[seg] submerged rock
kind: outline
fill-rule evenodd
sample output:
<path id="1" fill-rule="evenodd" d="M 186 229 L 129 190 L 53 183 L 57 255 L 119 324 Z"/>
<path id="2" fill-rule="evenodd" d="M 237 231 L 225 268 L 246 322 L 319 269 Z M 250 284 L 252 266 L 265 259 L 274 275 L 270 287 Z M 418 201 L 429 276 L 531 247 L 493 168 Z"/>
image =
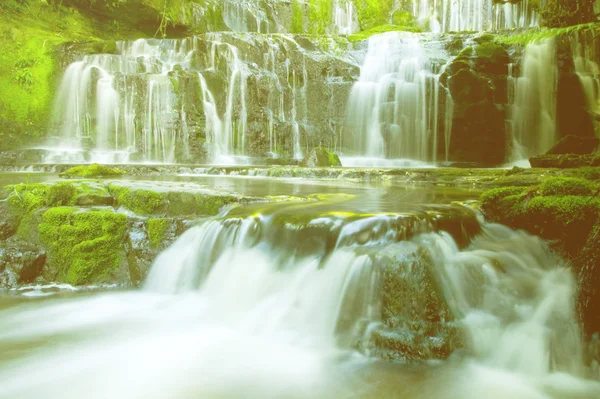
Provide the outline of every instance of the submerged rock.
<path id="1" fill-rule="evenodd" d="M 328 151 L 323 147 L 319 147 L 310 151 L 306 156 L 300 163 L 300 166 L 305 167 L 341 167 L 342 165 L 338 155 L 335 154 Z"/>

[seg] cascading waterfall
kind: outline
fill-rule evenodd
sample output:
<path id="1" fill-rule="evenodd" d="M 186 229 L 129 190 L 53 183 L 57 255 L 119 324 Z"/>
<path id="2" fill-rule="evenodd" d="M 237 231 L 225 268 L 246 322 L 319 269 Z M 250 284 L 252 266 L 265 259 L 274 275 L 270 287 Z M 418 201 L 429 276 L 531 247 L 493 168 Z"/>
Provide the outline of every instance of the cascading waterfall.
<path id="1" fill-rule="evenodd" d="M 271 24 L 264 10 L 260 7 L 260 3 L 255 0 L 223 0 L 223 19 L 228 28 L 235 32 L 248 32 L 271 33 Z"/>
<path id="2" fill-rule="evenodd" d="M 181 134 L 178 123 L 177 101 L 169 75 L 175 65 L 185 63 L 189 52 L 190 40 L 167 40 L 161 41 L 140 39 L 135 42 L 118 42 L 118 55 L 108 54 L 84 56 L 82 60 L 74 62 L 67 68 L 57 95 L 53 126 L 61 137 L 61 146 L 56 153 L 50 155 L 49 161 L 55 161 L 57 156 L 64 162 L 126 162 L 131 160 L 132 155 L 137 153 L 139 161 L 174 162 L 173 144 Z M 84 159 L 81 151 L 84 140 L 94 142 L 90 159 Z M 145 101 L 138 101 L 141 96 L 145 96 Z M 67 154 L 74 153 L 74 158 Z"/>
<path id="3" fill-rule="evenodd" d="M 539 25 L 539 16 L 532 8 L 527 0 L 516 3 L 508 1 L 503 4 L 496 4 L 491 0 L 413 0 L 412 13 L 420 24 L 428 27 L 432 32 L 469 31 L 486 31 L 500 29 L 533 27 Z"/>
<path id="4" fill-rule="evenodd" d="M 307 64 L 311 55 L 290 36 L 254 35 L 243 36 L 231 33 L 210 33 L 202 36 L 177 40 L 140 40 L 133 42 L 119 42 L 116 53 L 86 56 L 67 67 L 57 98 L 54 126 L 61 145 L 51 146 L 47 162 L 149 162 L 170 163 L 184 159 L 191 160 L 188 134 L 201 131 L 206 140 L 210 162 L 228 164 L 248 161 L 248 152 L 255 143 L 247 139 L 258 130 L 256 123 L 264 123 L 268 142 L 264 152 L 257 155 L 302 157 L 302 137 L 310 124 L 320 124 L 326 116 L 309 112 L 309 74 Z M 256 57 L 256 49 L 265 49 L 264 57 Z M 256 96 L 267 91 L 268 95 L 257 100 Z M 249 126 L 251 116 L 255 125 Z"/>
<path id="5" fill-rule="evenodd" d="M 347 124 L 345 134 L 346 147 L 351 149 L 354 154 L 365 155 L 370 158 L 405 158 L 422 161 L 437 161 L 439 120 L 445 120 L 445 135 L 449 134 L 452 115 L 451 97 L 446 91 L 440 90 L 439 76 L 442 71 L 442 66 L 429 59 L 417 35 L 393 32 L 375 36 L 369 39 L 369 48 L 362 67 L 359 80 L 353 87 L 349 102 Z M 444 108 L 439 108 L 443 96 Z"/>
<path id="6" fill-rule="evenodd" d="M 271 216 L 209 220 L 187 232 L 156 260 L 143 291 L 135 293 L 116 293 L 9 309 L 1 312 L 0 348 L 31 348 L 5 353 L 0 371 L 0 398 L 79 398 L 84 391 L 87 398 L 183 398 L 204 397 L 337 398 L 406 397 L 417 399 L 468 398 L 593 398 L 600 394 L 600 383 L 584 380 L 588 371 L 581 360 L 582 345 L 573 303 L 575 284 L 571 271 L 557 263 L 545 244 L 538 238 L 499 225 L 483 224 L 481 233 L 463 250 L 448 233 L 431 231 L 427 224 L 388 216 L 373 216 L 350 220 L 327 215 L 310 221 L 304 228 L 286 227 Z M 377 362 L 353 350 L 355 343 L 367 340 L 381 320 L 387 264 L 377 261 L 390 252 L 403 265 L 396 276 L 409 285 L 417 267 L 407 254 L 420 253 L 461 329 L 465 348 L 446 367 L 431 365 L 431 372 L 403 368 Z M 413 296 L 403 306 L 430 308 Z"/>
<path id="7" fill-rule="evenodd" d="M 557 109 L 556 101 L 557 97 L 558 71 L 555 39 L 551 38 L 528 44 L 525 50 L 521 63 L 521 77 L 512 80 L 514 84 L 509 126 L 512 132 L 513 144 L 512 160 L 516 161 L 528 158 L 533 155 L 543 154 L 555 144 L 557 132 L 557 121 L 556 117 Z"/>
<path id="8" fill-rule="evenodd" d="M 575 69 L 575 71 L 581 83 L 585 93 L 587 103 L 587 107 L 590 112 L 595 115 L 600 115 L 600 67 L 598 64 L 599 59 L 596 49 L 596 39 L 594 35 L 589 32 L 574 32 L 571 36 L 571 47 Z"/>
<path id="9" fill-rule="evenodd" d="M 358 31 L 359 29 L 356 8 L 355 4 L 349 0 L 333 0 L 333 26 L 336 34 L 343 34 L 348 35 Z"/>

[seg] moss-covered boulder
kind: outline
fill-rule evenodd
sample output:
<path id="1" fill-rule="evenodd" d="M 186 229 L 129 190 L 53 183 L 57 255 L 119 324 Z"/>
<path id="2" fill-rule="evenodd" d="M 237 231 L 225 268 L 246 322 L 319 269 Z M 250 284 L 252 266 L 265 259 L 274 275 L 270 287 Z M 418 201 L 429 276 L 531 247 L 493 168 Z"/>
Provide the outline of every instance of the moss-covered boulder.
<path id="1" fill-rule="evenodd" d="M 61 177 L 72 178 L 72 177 L 85 178 L 91 178 L 112 177 L 121 176 L 125 174 L 125 172 L 119 169 L 103 165 L 95 164 L 89 165 L 83 165 L 74 167 L 60 174 Z"/>
<path id="2" fill-rule="evenodd" d="M 300 166 L 305 167 L 341 167 L 342 165 L 338 155 L 335 154 L 328 151 L 322 147 L 317 147 L 310 151 L 306 156 L 300 163 Z"/>
<path id="3" fill-rule="evenodd" d="M 116 275 L 124 273 L 122 266 L 124 235 L 128 218 L 109 209 L 89 211 L 71 207 L 55 207 L 48 210 L 44 213 L 42 222 L 39 226 L 40 239 L 48 253 L 48 263 L 44 273 L 50 281 L 62 281 L 75 285 L 102 283 L 112 283 L 116 281 L 123 281 Z"/>
<path id="4" fill-rule="evenodd" d="M 600 279 L 600 257 L 598 257 L 598 231 L 600 231 L 600 186 L 598 182 L 576 177 L 552 177 L 543 181 L 538 187 L 510 187 L 494 189 L 486 192 L 482 195 L 481 209 L 488 220 L 505 224 L 511 227 L 526 230 L 550 241 L 551 247 L 571 265 L 582 287 L 579 298 L 578 304 L 584 323 L 584 328 L 588 336 L 596 332 L 600 332 L 600 321 L 597 315 L 597 310 L 600 306 L 600 292 L 597 283 Z"/>

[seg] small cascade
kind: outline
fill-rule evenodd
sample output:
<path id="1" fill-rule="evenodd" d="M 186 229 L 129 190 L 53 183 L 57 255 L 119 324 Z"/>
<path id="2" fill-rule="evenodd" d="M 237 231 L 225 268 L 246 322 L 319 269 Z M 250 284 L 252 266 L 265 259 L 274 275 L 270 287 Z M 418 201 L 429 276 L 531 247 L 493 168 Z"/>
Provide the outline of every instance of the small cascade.
<path id="1" fill-rule="evenodd" d="M 446 120 L 445 127 L 446 146 L 449 139 L 452 105 L 450 95 L 440 88 L 439 77 L 442 71 L 442 65 L 430 58 L 417 35 L 393 32 L 369 38 L 369 48 L 362 67 L 359 80 L 353 87 L 349 101 L 347 122 L 345 134 L 346 146 L 352 153 L 373 158 L 403 158 L 433 162 L 437 161 L 438 145 L 438 132 L 441 128 L 439 120 Z"/>
<path id="2" fill-rule="evenodd" d="M 248 32 L 271 33 L 271 24 L 266 14 L 265 10 L 261 7 L 259 2 L 255 0 L 223 0 L 223 19 L 228 28 L 234 32 Z"/>
<path id="3" fill-rule="evenodd" d="M 574 310 L 575 284 L 573 273 L 556 261 L 546 244 L 536 237 L 500 225 L 480 223 L 480 232 L 465 243 L 434 226 L 435 217 L 418 219 L 408 215 L 292 215 L 300 224 L 288 223 L 284 214 L 213 218 L 187 231 L 155 261 L 143 290 L 60 300 L 0 310 L 4 326 L 0 332 L 0 382 L 2 399 L 48 398 L 75 399 L 85 390 L 87 399 L 114 398 L 142 399 L 209 397 L 236 398 L 254 397 L 299 399 L 402 397 L 418 399 L 469 398 L 595 398 L 600 392 L 600 383 L 588 381 L 577 317 Z M 457 347 L 447 342 L 449 328 L 458 334 L 461 350 L 448 360 L 413 367 L 378 361 L 370 356 L 391 342 L 396 351 L 428 359 L 445 358 Z"/>
<path id="4" fill-rule="evenodd" d="M 348 35 L 356 32 L 359 30 L 356 6 L 351 0 L 333 0 L 333 13 L 332 11 L 333 20 L 334 34 L 339 34 Z"/>
<path id="5" fill-rule="evenodd" d="M 579 32 L 577 31 L 571 34 L 571 47 L 576 74 L 579 78 L 585 93 L 588 111 L 595 115 L 600 115 L 600 67 L 598 63 L 600 60 L 597 50 L 597 40 L 594 34 L 587 31 Z"/>
<path id="6" fill-rule="evenodd" d="M 221 131 L 213 131 L 211 136 L 213 140 L 213 150 L 218 162 L 227 162 L 227 157 L 244 154 L 247 125 L 247 103 L 246 98 L 248 71 L 246 65 L 240 58 L 238 48 L 221 40 L 221 36 L 217 34 L 209 34 L 207 38 L 211 41 L 210 60 L 209 70 L 217 71 L 217 57 L 224 58 L 228 67 L 228 78 L 226 104 Z M 213 129 L 218 124 L 212 124 Z"/>
<path id="7" fill-rule="evenodd" d="M 492 0 L 413 0 L 411 11 L 419 23 L 433 32 L 480 31 L 486 31 L 511 28 L 524 28 L 537 26 L 539 22 L 539 16 L 531 7 L 528 0 L 513 3 L 509 1 L 499 5 Z"/>
<path id="8" fill-rule="evenodd" d="M 521 72 L 520 77 L 511 79 L 514 86 L 511 90 L 514 95 L 510 112 L 509 125 L 513 140 L 512 160 L 516 161 L 529 158 L 530 156 L 543 154 L 555 144 L 557 132 L 557 95 L 558 71 L 555 39 L 551 38 L 528 44 L 525 50 L 520 66 Z"/>
<path id="9" fill-rule="evenodd" d="M 178 138 L 186 141 L 179 126 L 178 100 L 175 94 L 170 73 L 175 65 L 184 64 L 191 49 L 192 40 L 141 40 L 118 43 L 118 54 L 104 54 L 84 56 L 82 60 L 74 62 L 67 68 L 57 95 L 53 126 L 62 143 L 48 161 L 71 162 L 102 162 L 107 163 L 135 161 L 174 162 L 174 144 Z M 91 159 L 84 159 L 81 150 L 91 146 Z M 74 154 L 75 160 L 67 154 Z"/>

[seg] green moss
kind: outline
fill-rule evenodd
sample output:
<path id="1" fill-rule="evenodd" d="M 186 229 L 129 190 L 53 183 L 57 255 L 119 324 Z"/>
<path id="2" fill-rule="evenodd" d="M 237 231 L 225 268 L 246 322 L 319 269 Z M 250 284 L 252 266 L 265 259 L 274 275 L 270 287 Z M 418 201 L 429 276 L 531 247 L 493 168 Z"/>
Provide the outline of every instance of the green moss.
<path id="1" fill-rule="evenodd" d="M 125 174 L 125 172 L 119 169 L 97 164 L 92 164 L 90 165 L 82 165 L 74 167 L 61 174 L 61 176 L 66 177 L 80 177 L 84 178 L 97 177 L 109 177 L 120 176 Z"/>
<path id="2" fill-rule="evenodd" d="M 237 197 L 232 196 L 228 195 L 197 195 L 198 210 L 199 214 L 210 215 L 217 215 L 223 207 L 230 204 L 235 203 L 239 201 Z"/>
<path id="3" fill-rule="evenodd" d="M 547 179 L 541 184 L 540 189 L 541 193 L 546 196 L 559 195 L 591 196 L 598 190 L 598 186 L 587 180 L 579 178 L 557 177 Z"/>
<path id="4" fill-rule="evenodd" d="M 139 215 L 152 215 L 164 213 L 166 211 L 167 203 L 166 194 L 148 190 L 136 189 L 114 185 L 109 185 L 109 191 L 116 197 L 118 205 L 123 206 Z"/>
<path id="5" fill-rule="evenodd" d="M 571 34 L 577 32 L 585 32 L 589 31 L 597 33 L 600 27 L 597 23 L 588 24 L 576 25 L 564 28 L 554 28 L 550 29 L 544 28 L 534 28 L 515 34 L 499 35 L 495 35 L 494 42 L 498 44 L 525 46 L 530 43 L 539 41 L 548 38 Z"/>
<path id="6" fill-rule="evenodd" d="M 292 24 L 290 32 L 293 33 L 304 33 L 304 19 L 302 7 L 298 0 L 292 0 Z"/>
<path id="7" fill-rule="evenodd" d="M 164 219 L 149 219 L 147 222 L 147 229 L 150 246 L 155 249 L 161 247 L 165 240 L 167 234 L 170 228 L 172 221 L 168 219 L 162 218 Z"/>
<path id="8" fill-rule="evenodd" d="M 61 182 L 62 183 L 55 184 L 49 187 L 48 192 L 48 202 L 54 206 L 60 206 L 73 205 L 76 196 L 77 190 L 72 184 Z"/>
<path id="9" fill-rule="evenodd" d="M 475 48 L 475 52 L 478 58 L 485 58 L 492 62 L 496 62 L 498 59 L 506 57 L 506 50 L 500 45 L 496 43 L 490 42 L 486 42 L 479 45 Z"/>
<path id="10" fill-rule="evenodd" d="M 593 223 L 597 218 L 600 213 L 600 202 L 598 199 L 586 196 L 581 196 L 567 195 L 565 196 L 538 196 L 531 199 L 527 206 L 527 211 L 534 222 L 553 228 L 561 229 L 576 224 L 584 224 Z"/>
<path id="11" fill-rule="evenodd" d="M 56 272 L 54 278 L 61 281 L 76 285 L 96 283 L 110 280 L 110 276 L 119 267 L 121 255 L 120 250 L 122 246 L 127 219 L 125 215 L 106 210 L 85 212 L 80 212 L 79 208 L 65 207 L 58 207 L 47 210 L 42 217 L 43 222 L 38 225 L 40 239 L 48 253 L 48 263 L 50 268 Z"/>
<path id="12" fill-rule="evenodd" d="M 421 28 L 413 26 L 407 26 L 385 25 L 381 25 L 365 31 L 361 31 L 354 34 L 348 36 L 348 40 L 353 43 L 365 40 L 374 35 L 389 32 L 422 32 Z"/>
<path id="13" fill-rule="evenodd" d="M 360 0 L 355 2 L 358 19 L 361 30 L 368 30 L 379 25 L 383 25 L 389 22 L 391 13 L 394 8 L 394 0 Z"/>

